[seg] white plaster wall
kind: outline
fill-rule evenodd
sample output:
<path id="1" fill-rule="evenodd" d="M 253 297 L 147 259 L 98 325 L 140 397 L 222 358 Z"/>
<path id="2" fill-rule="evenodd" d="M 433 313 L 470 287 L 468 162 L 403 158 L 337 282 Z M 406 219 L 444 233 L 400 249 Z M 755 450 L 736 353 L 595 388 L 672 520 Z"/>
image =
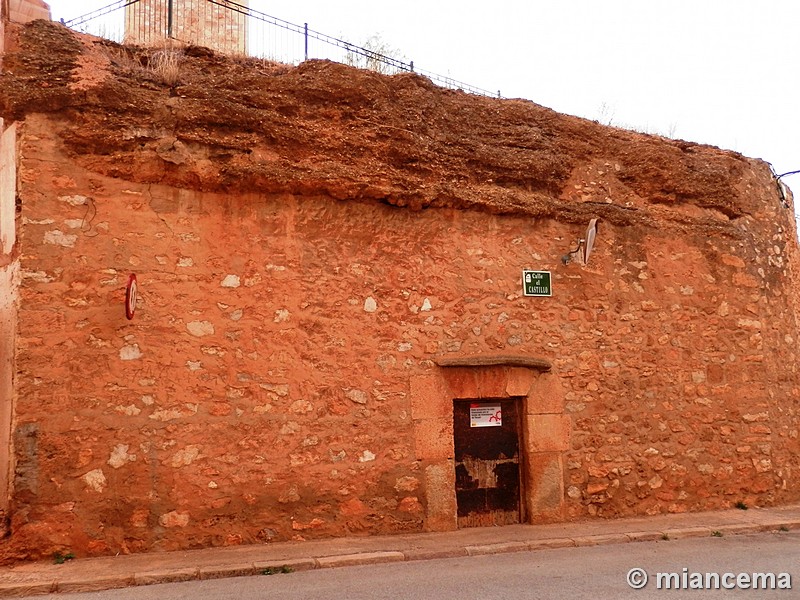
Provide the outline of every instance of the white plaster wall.
<path id="1" fill-rule="evenodd" d="M 11 461 L 10 434 L 13 415 L 13 400 L 14 388 L 13 384 L 17 310 L 16 311 L 19 267 L 18 259 L 14 259 L 12 252 L 16 239 L 15 209 L 16 187 L 16 123 L 4 130 L 4 121 L 0 118 L 0 193 L 0 511 L 5 512 L 8 506 Z"/>
<path id="2" fill-rule="evenodd" d="M 0 268 L 0 513 L 7 514 L 10 495 L 10 486 L 11 458 L 14 454 L 11 450 L 11 430 L 14 411 L 14 360 L 17 314 L 17 292 L 19 280 L 19 262 L 17 260 Z"/>
<path id="3" fill-rule="evenodd" d="M 0 254 L 10 254 L 16 239 L 15 216 L 16 181 L 16 123 L 4 130 L 4 121 L 0 119 L 0 161 Z"/>

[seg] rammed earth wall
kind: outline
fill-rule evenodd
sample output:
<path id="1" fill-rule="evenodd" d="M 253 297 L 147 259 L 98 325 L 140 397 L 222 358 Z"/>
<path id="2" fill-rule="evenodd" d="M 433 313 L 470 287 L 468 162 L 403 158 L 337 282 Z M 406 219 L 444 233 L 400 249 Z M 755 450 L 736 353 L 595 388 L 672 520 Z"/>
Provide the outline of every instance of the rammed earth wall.
<path id="1" fill-rule="evenodd" d="M 588 267 L 560 261 L 580 229 L 557 221 L 452 209 L 411 210 L 334 200 L 322 194 L 214 194 L 122 181 L 94 174 L 70 161 L 52 134 L 57 122 L 30 115 L 21 130 L 22 280 L 20 291 L 15 434 L 16 469 L 11 544 L 65 545 L 82 553 L 109 553 L 309 537 L 453 528 L 452 398 L 540 395 L 530 424 L 526 426 L 529 492 L 551 495 L 529 504 L 527 520 L 571 520 L 797 500 L 798 392 L 793 276 L 798 247 L 766 166 L 754 162 L 742 179 L 759 211 L 730 226 L 730 235 L 681 234 L 667 221 L 660 227 L 602 225 Z M 441 358 L 500 355 L 545 358 L 553 370 L 495 366 L 494 382 L 484 383 L 488 367 L 440 367 Z M 520 295 L 523 267 L 552 271 L 553 297 L 530 298 Z M 135 271 L 141 294 L 133 321 L 125 320 L 124 285 Z M 537 491 L 538 466 L 552 481 Z"/>
<path id="2" fill-rule="evenodd" d="M 4 561 L 71 552 L 79 556 L 352 535 L 448 529 L 498 519 L 540 523 L 799 501 L 800 376 L 796 369 L 798 253 L 791 197 L 782 198 L 767 164 L 719 149 L 608 128 L 523 101 L 480 98 L 437 88 L 418 75 L 384 76 L 318 60 L 292 66 L 229 59 L 195 47 L 180 54 L 178 81 L 161 79 L 146 49 L 120 48 L 41 21 L 10 29 L 0 77 L 2 254 L 0 258 L 1 461 L 6 477 Z M 472 432 L 464 403 L 505 407 L 516 428 L 516 451 L 476 459 L 453 439 Z M 487 514 L 459 516 L 458 492 L 471 503 L 517 468 L 519 513 L 495 507 Z M 523 297 L 522 269 L 551 272 L 552 297 Z M 595 217 L 601 219 L 589 264 L 564 259 Z M 133 320 L 125 319 L 125 287 L 135 273 L 140 291 Z"/>

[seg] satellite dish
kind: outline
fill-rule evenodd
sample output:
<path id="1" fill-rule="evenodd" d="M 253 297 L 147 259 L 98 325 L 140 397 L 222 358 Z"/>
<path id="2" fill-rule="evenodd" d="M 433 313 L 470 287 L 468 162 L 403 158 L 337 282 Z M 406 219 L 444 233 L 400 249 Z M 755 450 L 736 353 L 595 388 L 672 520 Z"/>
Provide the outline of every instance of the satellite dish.
<path id="1" fill-rule="evenodd" d="M 586 232 L 583 256 L 583 263 L 588 264 L 589 259 L 594 243 L 597 232 L 599 218 L 593 218 L 590 222 Z"/>

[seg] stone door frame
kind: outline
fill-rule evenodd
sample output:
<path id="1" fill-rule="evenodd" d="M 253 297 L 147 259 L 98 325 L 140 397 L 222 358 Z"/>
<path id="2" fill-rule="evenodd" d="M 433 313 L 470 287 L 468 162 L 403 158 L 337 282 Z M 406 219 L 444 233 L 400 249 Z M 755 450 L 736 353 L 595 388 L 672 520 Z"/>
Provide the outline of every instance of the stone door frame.
<path id="1" fill-rule="evenodd" d="M 571 419 L 564 412 L 564 394 L 557 376 L 552 373 L 549 361 L 532 357 L 504 355 L 500 356 L 442 357 L 436 361 L 438 368 L 427 374 L 414 377 L 410 383 L 412 417 L 416 458 L 424 468 L 426 500 L 426 529 L 432 531 L 455 530 L 457 526 L 453 429 L 453 403 L 454 399 L 475 400 L 495 398 L 522 398 L 521 462 L 523 497 L 523 513 L 528 524 L 563 521 L 564 509 L 564 477 L 563 454 L 570 446 Z"/>

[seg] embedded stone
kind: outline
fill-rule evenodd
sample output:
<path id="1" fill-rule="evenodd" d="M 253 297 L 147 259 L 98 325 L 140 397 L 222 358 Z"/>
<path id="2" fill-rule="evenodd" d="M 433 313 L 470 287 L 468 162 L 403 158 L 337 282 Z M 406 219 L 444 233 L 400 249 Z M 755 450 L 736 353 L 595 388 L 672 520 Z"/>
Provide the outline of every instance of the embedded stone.
<path id="1" fill-rule="evenodd" d="M 399 492 L 411 492 L 415 490 L 419 487 L 420 483 L 418 478 L 411 476 L 404 476 L 397 479 L 395 484 L 394 489 Z"/>
<path id="2" fill-rule="evenodd" d="M 374 313 L 377 309 L 377 304 L 376 300 L 372 297 L 367 297 L 364 303 L 363 310 L 368 313 Z"/>
<path id="3" fill-rule="evenodd" d="M 125 361 L 136 360 L 142 358 L 142 354 L 137 344 L 133 344 L 131 345 L 127 345 L 122 347 L 119 352 L 120 359 Z"/>
<path id="4" fill-rule="evenodd" d="M 185 527 L 189 524 L 190 517 L 188 512 L 173 511 L 160 515 L 159 522 L 161 526 L 166 528 Z"/>
<path id="5" fill-rule="evenodd" d="M 293 421 L 288 421 L 282 425 L 280 431 L 279 429 L 280 434 L 285 435 L 290 435 L 296 433 L 300 430 L 300 426 L 297 422 Z"/>
<path id="6" fill-rule="evenodd" d="M 23 270 L 22 275 L 23 279 L 33 281 L 37 283 L 49 283 L 55 280 L 44 271 L 35 271 Z"/>
<path id="7" fill-rule="evenodd" d="M 404 497 L 399 503 L 397 508 L 399 512 L 414 513 L 422 513 L 423 508 L 417 497 Z"/>
<path id="8" fill-rule="evenodd" d="M 329 450 L 329 456 L 332 462 L 339 462 L 345 459 L 347 455 L 345 451 L 341 450 L 337 452 L 332 451 L 334 450 Z"/>
<path id="9" fill-rule="evenodd" d="M 192 321 L 186 324 L 187 331 L 192 335 L 196 337 L 201 337 L 214 334 L 215 330 L 213 324 L 208 321 Z"/>
<path id="10" fill-rule="evenodd" d="M 59 200 L 68 204 L 72 206 L 82 206 L 86 204 L 88 200 L 86 196 L 80 195 L 59 196 Z"/>
<path id="11" fill-rule="evenodd" d="M 150 419 L 164 422 L 180 418 L 183 416 L 183 412 L 178 408 L 172 408 L 168 409 L 160 409 L 152 413 L 149 417 Z"/>
<path id="12" fill-rule="evenodd" d="M 310 402 L 306 400 L 297 400 L 290 405 L 290 409 L 293 413 L 300 414 L 307 414 L 314 411 L 314 405 Z"/>
<path id="13" fill-rule="evenodd" d="M 109 460 L 106 462 L 113 468 L 117 470 L 129 462 L 132 462 L 136 460 L 136 454 L 128 454 L 129 445 L 125 444 L 118 444 L 112 451 Z"/>
<path id="14" fill-rule="evenodd" d="M 269 393 L 279 397 L 283 397 L 288 396 L 289 392 L 289 384 L 282 384 L 264 383 L 258 385 L 260 387 Z"/>
<path id="15" fill-rule="evenodd" d="M 71 234 L 65 234 L 59 230 L 55 230 L 44 233 L 44 244 L 56 245 L 64 247 L 74 247 L 77 240 L 77 235 Z"/>
<path id="16" fill-rule="evenodd" d="M 750 423 L 762 421 L 769 421 L 769 414 L 766 412 L 762 412 L 760 413 L 750 414 L 746 414 L 742 415 L 742 419 L 746 422 Z"/>
<path id="17" fill-rule="evenodd" d="M 238 288 L 240 285 L 240 279 L 238 275 L 232 274 L 227 274 L 220 284 L 221 287 L 230 288 Z"/>
<path id="18" fill-rule="evenodd" d="M 742 329 L 749 330 L 759 330 L 763 327 L 761 321 L 754 319 L 740 318 L 737 322 L 737 326 Z"/>
<path id="19" fill-rule="evenodd" d="M 194 445 L 190 445 L 185 448 L 180 450 L 173 455 L 170 460 L 170 467 L 178 468 L 192 464 L 193 461 L 199 457 L 200 451 L 198 447 Z"/>
<path id="20" fill-rule="evenodd" d="M 360 389 L 350 389 L 345 394 L 348 399 L 357 404 L 365 405 L 368 401 L 368 394 Z"/>
<path id="21" fill-rule="evenodd" d="M 299 521 L 292 521 L 292 529 L 301 531 L 311 529 L 315 529 L 320 527 L 324 525 L 325 521 L 321 519 L 317 518 L 313 518 L 309 523 L 303 523 Z"/>
<path id="22" fill-rule="evenodd" d="M 587 494 L 592 495 L 604 492 L 608 489 L 610 484 L 607 482 L 595 482 L 587 484 Z"/>
<path id="23" fill-rule="evenodd" d="M 287 503 L 298 502 L 301 498 L 296 485 L 290 485 L 279 497 L 277 502 L 285 504 Z"/>
<path id="24" fill-rule="evenodd" d="M 90 489 L 98 493 L 102 493 L 106 487 L 107 481 L 102 469 L 95 469 L 81 476 L 83 480 Z"/>

